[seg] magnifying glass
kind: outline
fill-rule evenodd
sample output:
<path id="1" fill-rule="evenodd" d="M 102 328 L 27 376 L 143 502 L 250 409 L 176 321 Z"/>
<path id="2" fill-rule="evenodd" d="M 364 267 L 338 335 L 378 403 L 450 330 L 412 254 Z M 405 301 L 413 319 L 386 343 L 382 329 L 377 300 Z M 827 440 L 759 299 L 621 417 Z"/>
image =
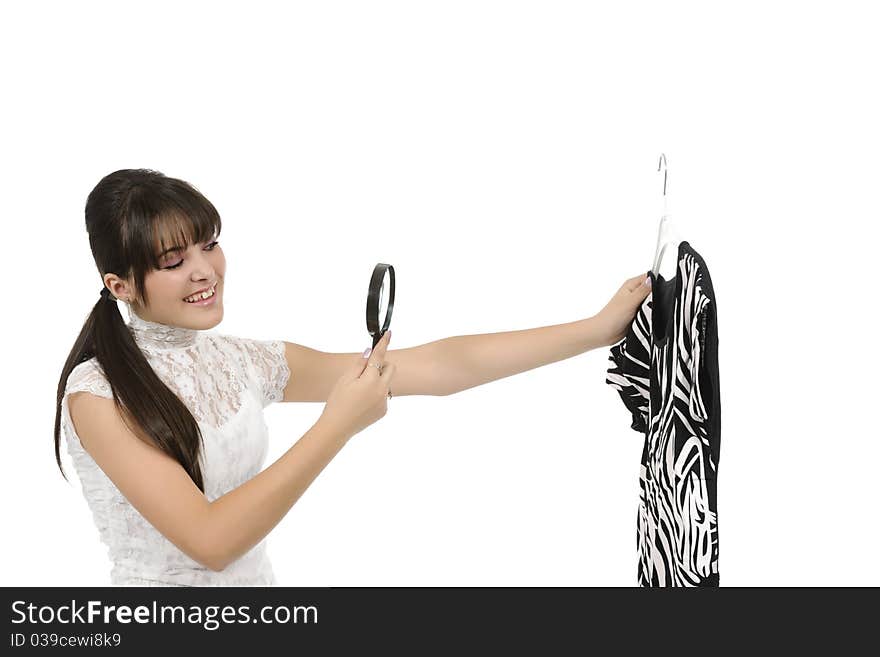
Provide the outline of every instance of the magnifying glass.
<path id="1" fill-rule="evenodd" d="M 372 336 L 372 343 L 373 349 L 389 327 L 393 308 L 395 292 L 395 275 L 393 266 L 385 263 L 378 263 L 374 268 L 369 285 L 366 309 L 366 321 L 368 333 Z"/>

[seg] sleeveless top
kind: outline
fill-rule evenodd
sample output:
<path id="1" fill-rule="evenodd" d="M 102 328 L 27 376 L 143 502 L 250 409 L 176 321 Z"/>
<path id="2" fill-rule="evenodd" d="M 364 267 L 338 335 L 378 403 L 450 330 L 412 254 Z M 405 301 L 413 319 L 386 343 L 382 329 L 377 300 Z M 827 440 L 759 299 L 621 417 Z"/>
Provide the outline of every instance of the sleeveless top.
<path id="1" fill-rule="evenodd" d="M 606 382 L 616 390 L 632 418 L 631 428 L 645 437 L 639 476 L 640 495 L 635 533 L 638 556 L 637 579 L 640 586 L 719 586 L 719 542 L 717 504 L 717 478 L 720 453 L 720 396 L 718 356 L 717 301 L 706 262 L 685 240 L 679 243 L 676 278 L 668 280 L 649 272 L 653 289 L 642 303 L 623 341 L 611 347 Z"/>
<path id="2" fill-rule="evenodd" d="M 268 449 L 268 430 L 262 410 L 271 403 L 281 401 L 290 374 L 282 340 L 256 340 L 146 321 L 129 308 L 130 321 L 126 326 L 159 378 L 183 401 L 195 418 L 202 433 L 203 445 L 200 456 L 206 498 L 211 502 L 247 481 L 261 471 Z M 69 376 L 62 402 L 62 424 L 68 450 L 100 537 L 109 552 L 112 585 L 173 586 L 253 586 L 277 584 L 267 552 L 265 539 L 220 572 L 213 571 L 188 556 L 149 523 L 122 494 L 82 446 L 71 422 L 67 402 L 68 394 L 83 391 L 112 400 L 113 393 L 95 356 L 77 365 Z"/>

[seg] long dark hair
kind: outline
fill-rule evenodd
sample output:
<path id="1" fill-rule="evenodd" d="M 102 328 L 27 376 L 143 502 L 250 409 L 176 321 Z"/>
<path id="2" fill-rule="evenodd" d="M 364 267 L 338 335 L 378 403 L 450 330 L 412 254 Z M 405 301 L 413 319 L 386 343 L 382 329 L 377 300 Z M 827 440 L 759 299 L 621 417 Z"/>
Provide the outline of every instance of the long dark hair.
<path id="1" fill-rule="evenodd" d="M 189 183 L 149 169 L 122 169 L 105 176 L 89 194 L 85 208 L 85 223 L 94 260 L 101 277 L 110 272 L 133 283 L 132 300 L 147 307 L 148 301 L 144 282 L 147 272 L 161 267 L 156 255 L 172 245 L 187 246 L 215 239 L 220 233 L 221 219 L 213 204 Z M 110 385 L 115 404 L 126 425 L 137 435 L 146 435 L 157 447 L 180 463 L 201 491 L 205 492 L 199 459 L 202 437 L 196 420 L 178 396 L 161 381 L 134 340 L 112 296 L 100 295 L 85 322 L 64 365 L 58 384 L 54 432 L 56 461 L 66 480 L 60 456 L 60 430 L 62 402 L 68 378 L 76 366 L 94 356 Z"/>

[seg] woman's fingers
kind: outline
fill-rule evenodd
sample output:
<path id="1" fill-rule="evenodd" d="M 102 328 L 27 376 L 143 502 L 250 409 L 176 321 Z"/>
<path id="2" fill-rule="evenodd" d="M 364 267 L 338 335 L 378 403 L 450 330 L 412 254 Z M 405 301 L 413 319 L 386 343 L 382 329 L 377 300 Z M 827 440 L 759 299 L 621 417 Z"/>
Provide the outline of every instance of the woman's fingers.
<path id="1" fill-rule="evenodd" d="M 379 376 L 379 368 L 374 366 L 384 364 L 388 343 L 390 340 L 391 331 L 387 330 L 370 354 L 366 368 L 368 376 Z"/>
<path id="2" fill-rule="evenodd" d="M 637 290 L 643 283 L 647 276 L 643 273 L 633 277 L 627 280 L 624 286 L 628 291 L 632 292 Z"/>

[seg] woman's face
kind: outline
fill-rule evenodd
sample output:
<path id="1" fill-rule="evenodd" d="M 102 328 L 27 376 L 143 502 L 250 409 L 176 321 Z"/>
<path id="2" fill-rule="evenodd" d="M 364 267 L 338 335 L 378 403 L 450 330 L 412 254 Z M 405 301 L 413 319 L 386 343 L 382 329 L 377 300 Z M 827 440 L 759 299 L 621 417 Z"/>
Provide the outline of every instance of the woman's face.
<path id="1" fill-rule="evenodd" d="M 145 277 L 145 286 L 150 305 L 146 307 L 135 301 L 131 301 L 133 311 L 144 320 L 170 325 L 201 330 L 211 328 L 219 324 L 223 316 L 222 295 L 226 264 L 224 255 L 218 241 L 191 244 L 186 250 L 177 249 L 161 254 L 159 258 L 159 269 L 149 271 Z M 202 291 L 213 292 L 213 296 L 203 300 Z M 118 298 L 126 298 L 124 291 L 118 293 L 111 287 Z M 126 285 L 129 299 L 133 299 L 130 285 Z M 198 300 L 193 303 L 192 296 L 197 295 Z"/>

